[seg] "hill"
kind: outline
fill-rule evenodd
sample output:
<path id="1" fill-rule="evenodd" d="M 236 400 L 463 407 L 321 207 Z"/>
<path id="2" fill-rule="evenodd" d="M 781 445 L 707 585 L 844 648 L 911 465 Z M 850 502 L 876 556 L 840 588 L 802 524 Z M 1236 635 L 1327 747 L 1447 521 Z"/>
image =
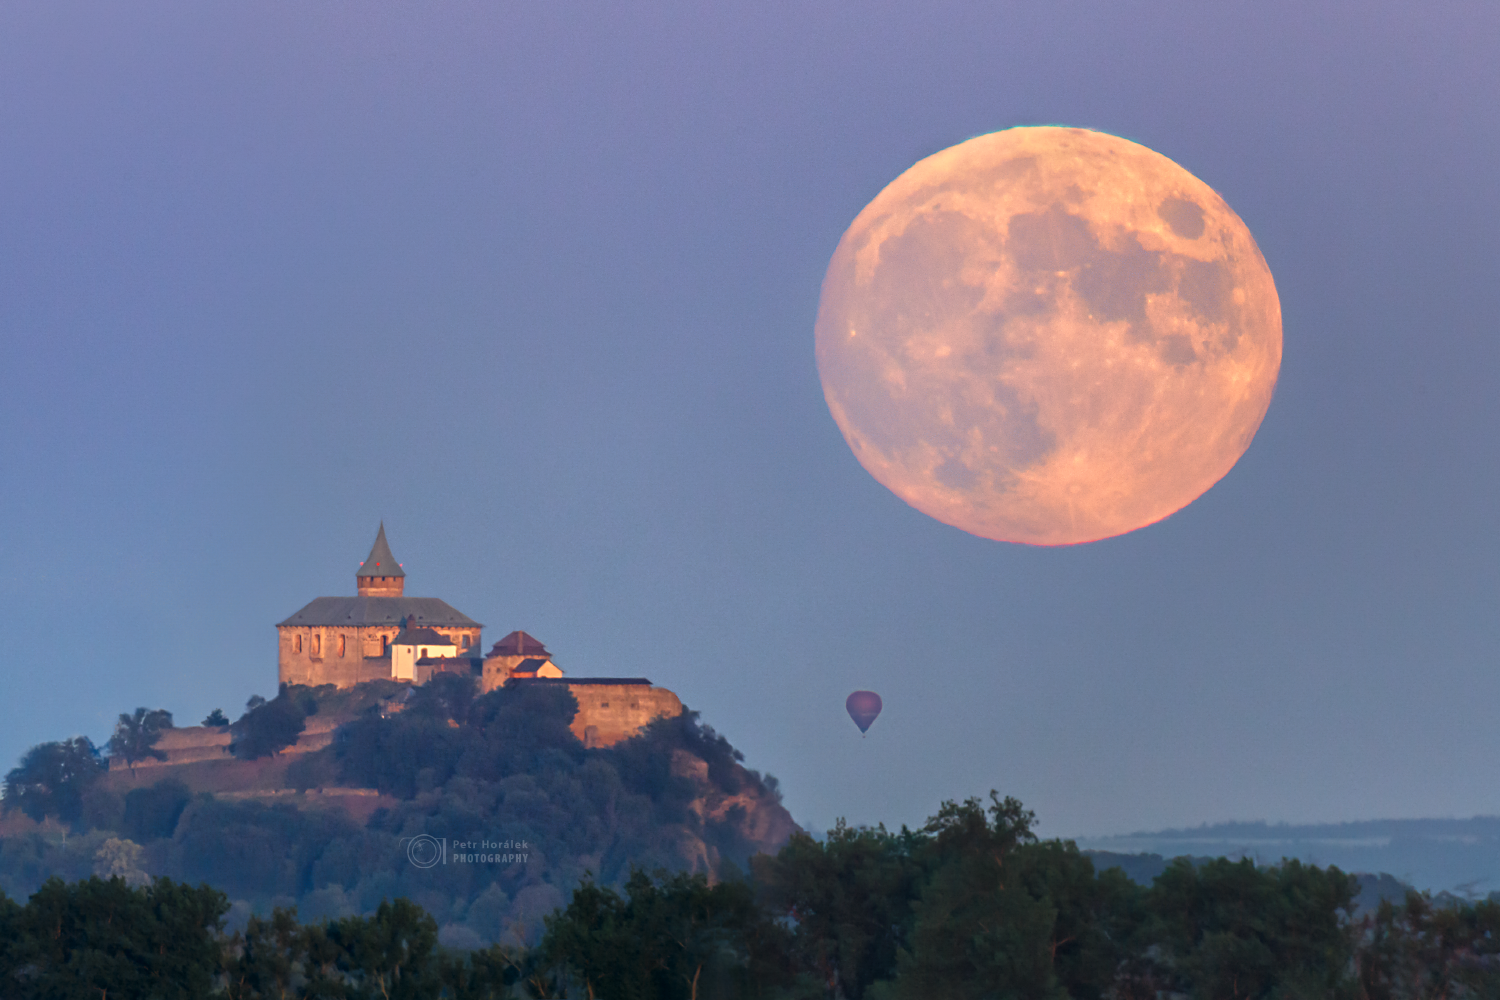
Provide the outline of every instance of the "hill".
<path id="1" fill-rule="evenodd" d="M 1476 817 L 1468 819 L 1375 820 L 1334 824 L 1271 824 L 1263 822 L 1234 822 L 1106 837 L 1078 838 L 1080 848 L 1120 855 L 1158 854 L 1168 858 L 1182 855 L 1244 857 L 1271 864 L 1285 857 L 1319 865 L 1333 865 L 1352 872 L 1386 872 L 1420 889 L 1483 896 L 1500 889 L 1500 817 Z"/>
<path id="2" fill-rule="evenodd" d="M 102 771 L 79 792 L 72 817 L 26 817 L 10 794 L 0 836 L 0 890 L 23 899 L 52 874 L 71 879 L 102 871 L 207 882 L 227 892 L 238 915 L 293 904 L 308 921 L 372 912 L 383 897 L 407 896 L 436 916 L 448 943 L 468 946 L 505 939 L 534 940 L 544 915 L 559 907 L 587 872 L 606 885 L 623 884 L 632 866 L 721 875 L 745 869 L 752 854 L 779 849 L 797 828 L 780 802 L 775 780 L 744 767 L 739 752 L 691 713 L 655 722 L 631 739 L 603 749 L 586 749 L 568 728 L 578 705 L 565 687 L 514 685 L 480 696 L 466 679 L 446 676 L 418 689 L 381 682 L 350 690 L 290 688 L 228 728 L 222 747 L 208 756 L 170 749 L 167 760 Z M 296 722 L 292 744 L 257 756 L 277 720 Z"/>

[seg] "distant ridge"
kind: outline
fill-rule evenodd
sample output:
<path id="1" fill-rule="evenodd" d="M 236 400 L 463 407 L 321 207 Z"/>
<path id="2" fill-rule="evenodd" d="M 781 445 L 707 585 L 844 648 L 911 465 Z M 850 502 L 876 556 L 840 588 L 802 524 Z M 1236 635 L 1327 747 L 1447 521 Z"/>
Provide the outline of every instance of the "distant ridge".
<path id="1" fill-rule="evenodd" d="M 1273 863 L 1285 856 L 1320 865 L 1333 865 L 1350 872 L 1389 873 L 1418 888 L 1482 896 L 1500 889 L 1500 816 L 1479 816 L 1466 819 L 1390 819 L 1321 824 L 1295 824 L 1240 821 L 1111 836 L 1076 838 L 1081 849 L 1124 855 L 1155 854 L 1168 858 L 1185 855 L 1202 856 L 1250 857 L 1260 863 Z"/>

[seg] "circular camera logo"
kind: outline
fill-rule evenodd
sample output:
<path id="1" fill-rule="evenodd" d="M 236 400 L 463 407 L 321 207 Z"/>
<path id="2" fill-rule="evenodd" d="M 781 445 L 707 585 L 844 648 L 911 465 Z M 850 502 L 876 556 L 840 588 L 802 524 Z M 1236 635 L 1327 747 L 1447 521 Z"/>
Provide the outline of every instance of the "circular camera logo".
<path id="1" fill-rule="evenodd" d="M 444 860 L 445 849 L 445 842 L 426 834 L 411 838 L 407 846 L 407 855 L 409 860 L 415 867 L 426 869 L 436 866 Z"/>

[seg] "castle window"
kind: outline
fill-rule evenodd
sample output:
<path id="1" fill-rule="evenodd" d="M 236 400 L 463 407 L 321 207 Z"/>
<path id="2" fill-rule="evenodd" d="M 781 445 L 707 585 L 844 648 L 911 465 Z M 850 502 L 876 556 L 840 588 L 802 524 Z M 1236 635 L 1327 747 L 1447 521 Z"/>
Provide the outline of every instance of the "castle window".
<path id="1" fill-rule="evenodd" d="M 298 634 L 294 636 L 294 652 L 301 653 L 303 648 L 302 636 Z"/>
<path id="2" fill-rule="evenodd" d="M 389 651 L 389 636 L 382 636 L 381 643 L 382 656 L 387 655 Z"/>
<path id="3" fill-rule="evenodd" d="M 341 658 L 345 656 L 346 648 L 346 635 L 340 634 L 338 638 L 338 656 Z"/>
<path id="4" fill-rule="evenodd" d="M 611 704 L 607 701 L 603 701 L 605 702 L 601 702 L 601 708 L 609 708 Z"/>
<path id="5" fill-rule="evenodd" d="M 312 637 L 312 644 L 311 649 L 312 655 L 317 656 L 321 655 L 321 635 L 315 633 Z"/>

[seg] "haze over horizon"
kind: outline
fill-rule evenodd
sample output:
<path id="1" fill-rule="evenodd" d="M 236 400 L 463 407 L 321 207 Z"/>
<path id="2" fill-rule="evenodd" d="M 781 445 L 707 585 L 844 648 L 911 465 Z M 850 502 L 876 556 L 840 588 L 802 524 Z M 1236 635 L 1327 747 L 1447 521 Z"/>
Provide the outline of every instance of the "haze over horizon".
<path id="1" fill-rule="evenodd" d="M 1482 763 L 1500 754 L 1497 468 L 1500 156 L 1500 8 L 1469 2 L 1415 13 L 1405 5 L 1248 7 L 872 3 L 853 9 L 688 4 L 342 8 L 275 2 L 228 8 L 167 1 L 129 7 L 76 3 L 0 9 L 0 330 L 1 608 L 13 624 L 0 759 L 7 770 L 30 745 L 83 732 L 102 744 L 119 712 L 162 706 L 184 725 L 275 691 L 275 624 L 317 596 L 348 594 L 382 517 L 411 595 L 440 597 L 485 625 L 485 646 L 518 627 L 540 638 L 572 674 L 642 676 L 671 689 L 781 785 L 799 822 L 919 824 L 944 800 L 1002 791 L 1037 811 L 1041 836 L 1090 836 L 1246 819 L 1303 822 L 1500 814 L 1500 788 Z M 874 195 L 918 159 L 979 133 L 1045 122 L 1118 133 L 1172 158 L 1222 195 L 1259 242 L 1280 294 L 1286 344 L 1277 393 L 1249 452 L 1208 494 L 1158 525 L 1091 545 L 1047 550 L 985 541 L 932 521 L 874 483 L 850 454 L 824 403 L 812 354 L 819 285 L 841 233 Z M 880 692 L 885 711 L 862 740 L 842 705 L 856 688 Z"/>

